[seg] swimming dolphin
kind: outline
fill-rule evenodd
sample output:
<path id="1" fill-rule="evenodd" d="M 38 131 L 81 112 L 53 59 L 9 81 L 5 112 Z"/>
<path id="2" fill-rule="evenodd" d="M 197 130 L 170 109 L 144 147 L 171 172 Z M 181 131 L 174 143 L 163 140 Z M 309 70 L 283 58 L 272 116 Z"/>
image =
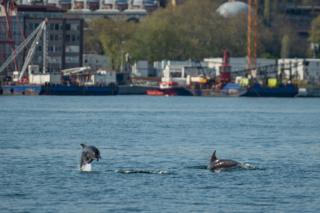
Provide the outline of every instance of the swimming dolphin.
<path id="1" fill-rule="evenodd" d="M 88 164 L 92 164 L 90 163 L 94 160 L 100 161 L 98 160 L 101 159 L 100 152 L 95 146 L 90 146 L 83 144 L 79 144 L 81 145 L 83 149 L 82 151 L 80 165 L 80 169 L 84 168 L 82 167 Z"/>
<path id="2" fill-rule="evenodd" d="M 238 162 L 233 160 L 219 159 L 216 156 L 216 151 L 215 149 L 210 160 L 208 167 L 208 169 L 213 171 L 216 170 L 230 168 L 240 167 L 238 166 L 242 165 Z"/>

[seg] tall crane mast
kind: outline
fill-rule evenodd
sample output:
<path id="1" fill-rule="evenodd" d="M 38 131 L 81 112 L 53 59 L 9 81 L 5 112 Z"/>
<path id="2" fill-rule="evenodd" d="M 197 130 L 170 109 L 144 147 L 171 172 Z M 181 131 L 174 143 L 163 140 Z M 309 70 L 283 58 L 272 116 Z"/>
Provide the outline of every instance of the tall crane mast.
<path id="1" fill-rule="evenodd" d="M 5 22 L 3 27 L 5 34 L 4 40 L 0 40 L 0 44 L 4 46 L 3 47 L 4 49 L 1 51 L 5 51 L 5 47 L 7 45 L 9 45 L 13 52 L 15 52 L 15 43 L 13 39 L 13 34 L 12 27 L 13 23 L 12 18 L 14 14 L 15 16 L 16 9 L 14 0 L 0 0 L 0 13 L 2 9 L 3 17 L 5 18 Z M 13 60 L 15 68 L 16 69 L 18 69 L 17 63 L 15 59 Z M 1 57 L 6 57 L 6 55 L 4 53 L 0 53 L 4 55 Z"/>
<path id="2" fill-rule="evenodd" d="M 252 69 L 256 67 L 257 66 L 256 62 L 257 56 L 257 30 L 258 24 L 257 20 L 258 16 L 258 0 L 248 0 L 248 15 L 247 34 L 247 63 L 248 69 Z"/>
<path id="3" fill-rule="evenodd" d="M 31 43 L 29 50 L 19 76 L 19 81 L 22 78 L 25 72 L 27 67 L 29 64 L 31 60 L 37 45 L 41 37 L 41 35 L 45 35 L 45 34 L 47 19 L 43 21 L 42 21 L 40 25 L 22 42 L 20 44 L 11 54 L 3 64 L 1 64 L 0 69 L 0 73 L 5 70 L 6 67 L 14 60 L 15 60 L 16 56 L 20 53 Z M 43 51 L 46 51 L 45 47 L 44 49 L 43 47 Z"/>

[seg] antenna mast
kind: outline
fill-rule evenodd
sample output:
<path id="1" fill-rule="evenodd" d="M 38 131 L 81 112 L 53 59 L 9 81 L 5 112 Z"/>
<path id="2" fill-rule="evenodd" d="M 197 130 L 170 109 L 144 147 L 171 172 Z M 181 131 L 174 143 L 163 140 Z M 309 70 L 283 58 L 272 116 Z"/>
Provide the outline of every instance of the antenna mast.
<path id="1" fill-rule="evenodd" d="M 258 13 L 258 0 L 248 0 L 248 15 L 247 34 L 247 65 L 248 69 L 251 69 L 256 67 L 257 52 L 257 29 L 258 25 L 257 21 Z"/>

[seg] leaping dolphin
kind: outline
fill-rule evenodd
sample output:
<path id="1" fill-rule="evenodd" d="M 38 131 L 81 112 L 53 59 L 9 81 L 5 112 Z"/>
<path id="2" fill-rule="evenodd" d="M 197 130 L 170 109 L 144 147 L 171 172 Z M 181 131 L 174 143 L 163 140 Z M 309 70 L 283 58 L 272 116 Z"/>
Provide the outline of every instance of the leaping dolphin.
<path id="1" fill-rule="evenodd" d="M 82 151 L 80 165 L 80 170 L 84 170 L 83 169 L 86 165 L 91 164 L 92 161 L 95 160 L 99 161 L 100 158 L 101 160 L 100 151 L 94 146 L 89 146 L 84 144 L 80 144 L 82 147 L 83 148 Z"/>
<path id="2" fill-rule="evenodd" d="M 208 167 L 208 169 L 213 171 L 216 170 L 239 167 L 241 164 L 239 162 L 232 160 L 222 159 L 218 159 L 216 156 L 216 151 L 215 149 L 210 160 Z"/>

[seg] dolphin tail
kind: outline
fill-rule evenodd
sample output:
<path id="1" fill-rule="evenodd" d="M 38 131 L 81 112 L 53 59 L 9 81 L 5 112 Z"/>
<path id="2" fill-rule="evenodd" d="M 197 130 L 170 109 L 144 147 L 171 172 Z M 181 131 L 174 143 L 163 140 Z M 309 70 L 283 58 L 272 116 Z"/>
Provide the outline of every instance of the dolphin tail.
<path id="1" fill-rule="evenodd" d="M 82 144 L 80 144 L 82 148 L 85 148 L 87 145 L 80 143 Z"/>

